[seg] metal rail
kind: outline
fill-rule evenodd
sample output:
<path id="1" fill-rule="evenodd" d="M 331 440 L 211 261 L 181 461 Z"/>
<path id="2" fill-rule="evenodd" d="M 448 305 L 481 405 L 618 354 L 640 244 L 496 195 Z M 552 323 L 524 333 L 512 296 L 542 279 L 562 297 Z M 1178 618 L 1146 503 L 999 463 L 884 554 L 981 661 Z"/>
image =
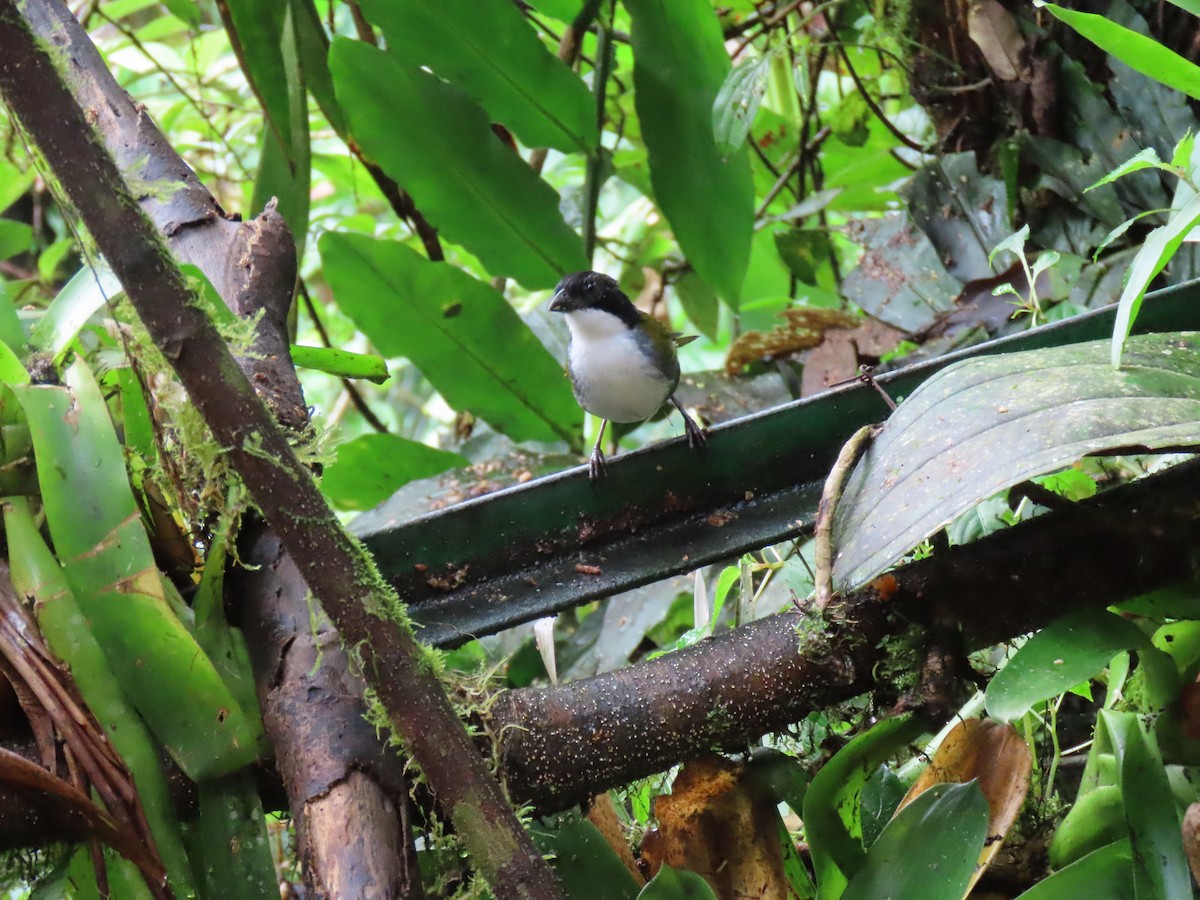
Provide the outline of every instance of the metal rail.
<path id="1" fill-rule="evenodd" d="M 888 410 L 869 386 L 852 384 L 713 427 L 706 448 L 693 452 L 681 437 L 612 458 L 603 481 L 590 482 L 586 465 L 392 525 L 378 527 L 379 516 L 364 516 L 360 535 L 408 607 L 422 641 L 449 647 L 511 626 L 796 537 L 811 529 L 824 479 L 843 442 L 861 425 L 884 420 Z M 1114 310 L 1109 308 L 986 343 L 882 375 L 877 380 L 897 400 L 939 370 L 961 359 L 1101 339 L 1111 336 Z M 1137 322 L 1138 333 L 1200 329 L 1200 281 L 1149 294 Z"/>

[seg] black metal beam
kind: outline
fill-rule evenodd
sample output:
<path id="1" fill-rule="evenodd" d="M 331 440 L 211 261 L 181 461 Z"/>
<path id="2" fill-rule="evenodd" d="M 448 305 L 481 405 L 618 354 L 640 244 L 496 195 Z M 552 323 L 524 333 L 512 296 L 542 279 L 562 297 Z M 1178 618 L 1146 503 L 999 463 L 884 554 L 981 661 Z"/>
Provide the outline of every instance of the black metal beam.
<path id="1" fill-rule="evenodd" d="M 359 533 L 405 602 L 424 642 L 448 647 L 530 620 L 798 536 L 811 529 L 823 481 L 842 443 L 861 425 L 886 419 L 887 411 L 879 396 L 866 385 L 852 384 L 712 428 L 706 448 L 693 452 L 680 437 L 610 459 L 607 478 L 592 484 L 583 466 L 379 529 Z M 1111 335 L 1114 311 L 1110 308 L 983 344 L 881 376 L 878 381 L 894 398 L 901 398 L 938 370 L 965 358 L 1102 339 Z M 1136 324 L 1139 333 L 1200 329 L 1200 281 L 1149 294 Z"/>

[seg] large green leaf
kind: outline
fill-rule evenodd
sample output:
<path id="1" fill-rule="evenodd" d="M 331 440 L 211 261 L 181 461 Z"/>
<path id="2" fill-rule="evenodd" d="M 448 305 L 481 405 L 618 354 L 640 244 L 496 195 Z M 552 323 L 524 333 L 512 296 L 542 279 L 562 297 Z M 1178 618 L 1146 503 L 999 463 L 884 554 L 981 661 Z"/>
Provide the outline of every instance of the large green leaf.
<path id="1" fill-rule="evenodd" d="M 1067 616 L 1052 623 L 1029 639 L 989 683 L 986 694 L 988 712 L 994 718 L 1004 721 L 1013 721 L 1023 715 L 1036 703 L 1063 693 L 1073 686 L 1096 675 L 1119 651 L 1135 649 L 1145 653 L 1158 653 L 1144 633 L 1130 621 L 1103 610 L 1087 609 Z"/>
<path id="2" fill-rule="evenodd" d="M 577 443 L 581 415 L 560 367 L 499 293 L 454 267 L 428 261 L 402 244 L 349 234 L 326 233 L 319 242 L 326 275 L 341 308 L 386 356 L 407 356 L 454 408 L 473 412 L 515 440 L 565 440 Z"/>
<path id="3" fill-rule="evenodd" d="M 337 38 L 330 52 L 330 64 L 339 99 L 349 119 L 351 134 L 362 150 L 410 192 L 420 209 L 447 237 L 472 251 L 492 273 L 514 277 L 528 288 L 551 288 L 563 274 L 588 268 L 580 238 L 563 221 L 556 192 L 492 133 L 487 115 L 458 89 L 417 68 L 403 65 L 392 55 L 357 41 Z"/>
<path id="4" fill-rule="evenodd" d="M 517 6 L 508 0 L 364 0 L 361 5 L 365 15 L 383 29 L 389 51 L 410 67 L 425 67 L 465 91 L 496 120 L 510 128 L 525 144 L 536 147 L 547 146 L 566 152 L 592 153 L 599 139 L 594 104 L 584 83 L 539 40 Z"/>
<path id="5" fill-rule="evenodd" d="M 666 216 L 683 251 L 702 278 L 716 287 L 727 302 L 736 306 L 749 262 L 754 216 L 754 188 L 745 146 L 722 158 L 717 146 L 713 126 L 714 102 L 731 68 L 719 23 L 711 5 L 703 0 L 627 0 L 626 5 L 632 19 L 635 101 L 639 120 L 649 155 L 651 181 L 657 203 Z"/>
<path id="6" fill-rule="evenodd" d="M 1050 876 L 1019 896 L 1019 900 L 1077 900 L 1082 897 L 1092 900 L 1126 900 L 1134 894 L 1131 876 L 1132 858 L 1129 842 L 1123 840 L 1101 847 Z"/>
<path id="7" fill-rule="evenodd" d="M 306 61 L 302 60 L 299 31 L 301 26 L 290 4 L 285 4 L 279 39 L 280 57 L 286 73 L 285 84 L 289 106 L 288 131 L 284 135 L 285 143 L 281 143 L 279 130 L 264 129 L 260 144 L 260 157 L 250 209 L 256 214 L 273 198 L 277 198 L 279 211 L 291 229 L 296 245 L 298 258 L 302 258 L 307 235 L 310 205 L 311 151 L 305 84 Z M 325 57 L 322 52 L 319 65 L 325 66 Z"/>
<path id="8" fill-rule="evenodd" d="M 184 895 L 193 881 L 176 814 L 157 745 L 115 678 L 101 648 L 84 623 L 83 614 L 59 564 L 44 541 L 25 497 L 8 497 L 3 504 L 3 521 L 13 586 L 21 596 L 32 602 L 38 625 L 51 651 L 68 667 L 79 692 L 136 780 L 138 795 L 157 846 L 175 889 Z"/>
<path id="9" fill-rule="evenodd" d="M 576 813 L 560 819 L 553 829 L 547 830 L 540 824 L 534 825 L 531 835 L 540 851 L 549 855 L 567 896 L 573 900 L 629 900 L 637 894 L 638 885 L 620 857 L 593 823 Z"/>
<path id="10" fill-rule="evenodd" d="M 988 804 L 976 781 L 963 784 L 939 784 L 922 793 L 889 822 L 867 855 L 865 862 L 846 887 L 841 900 L 879 900 L 884 897 L 899 900 L 959 900 L 967 889 L 987 833 Z"/>
<path id="11" fill-rule="evenodd" d="M 98 386 L 84 364 L 79 360 L 67 371 L 67 387 L 26 385 L 12 387 L 24 410 L 33 440 L 46 519 L 57 554 L 88 624 L 121 686 L 170 755 L 188 776 L 197 780 L 226 774 L 253 762 L 256 755 L 255 730 L 207 656 L 170 607 L 127 478 L 123 453 Z"/>
<path id="12" fill-rule="evenodd" d="M 1184 898 L 1192 896 L 1190 872 L 1180 837 L 1180 822 L 1166 772 L 1157 748 L 1137 713 L 1101 710 L 1101 720 L 1111 741 L 1117 762 L 1127 824 L 1132 847 L 1134 896 L 1138 898 Z"/>
<path id="13" fill-rule="evenodd" d="M 856 466 L 836 513 L 834 578 L 840 591 L 866 582 L 979 501 L 1025 479 L 1063 467 L 1085 455 L 1125 447 L 1162 448 L 1200 443 L 1200 335 L 1189 333 L 1143 335 L 1129 340 L 1121 370 L 1110 366 L 1108 342 L 1094 342 L 971 360 L 950 366 L 928 380 L 902 404 Z"/>
<path id="14" fill-rule="evenodd" d="M 1103 16 L 1065 8 L 1054 4 L 1044 3 L 1043 7 L 1091 41 L 1133 69 L 1193 98 L 1200 99 L 1200 68 L 1152 38 L 1138 33 L 1115 23 Z"/>
<path id="15" fill-rule="evenodd" d="M 804 798 L 802 818 L 805 824 L 814 869 L 822 897 L 837 897 L 850 878 L 859 870 L 865 858 L 861 820 L 860 797 L 866 781 L 873 772 L 900 748 L 919 737 L 925 729 L 921 720 L 910 715 L 902 715 L 882 720 L 841 749 L 814 777 Z"/>
<path id="16" fill-rule="evenodd" d="M 291 95 L 303 94 L 303 83 L 296 84 L 297 69 L 286 64 L 282 44 L 289 3 L 278 0 L 226 0 L 220 6 L 232 46 L 251 87 L 260 102 L 269 125 L 274 131 L 283 152 L 287 155 L 292 148 L 293 118 Z M 288 165 L 296 165 L 299 161 L 288 154 Z M 302 127 L 307 125 L 305 116 Z"/>
<path id="17" fill-rule="evenodd" d="M 398 489 L 411 481 L 432 477 L 449 469 L 467 465 L 467 460 L 459 454 L 439 449 L 394 434 L 366 434 L 340 445 L 335 462 L 325 468 L 321 483 L 323 493 L 341 507 L 347 509 L 369 509 L 391 496 Z"/>

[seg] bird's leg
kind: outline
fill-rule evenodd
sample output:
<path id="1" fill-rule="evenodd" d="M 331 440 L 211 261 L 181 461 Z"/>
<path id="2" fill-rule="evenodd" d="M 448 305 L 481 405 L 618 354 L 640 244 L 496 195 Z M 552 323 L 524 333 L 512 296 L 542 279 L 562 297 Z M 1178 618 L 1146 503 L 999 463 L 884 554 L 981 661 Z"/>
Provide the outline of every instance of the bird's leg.
<path id="1" fill-rule="evenodd" d="M 603 420 L 592 452 L 589 461 L 589 476 L 592 481 L 599 479 L 607 474 L 604 457 L 601 446 L 608 420 Z"/>
<path id="2" fill-rule="evenodd" d="M 681 415 L 683 419 L 689 447 L 694 448 L 706 444 L 707 437 L 704 431 L 687 413 L 673 394 L 669 399 Z"/>

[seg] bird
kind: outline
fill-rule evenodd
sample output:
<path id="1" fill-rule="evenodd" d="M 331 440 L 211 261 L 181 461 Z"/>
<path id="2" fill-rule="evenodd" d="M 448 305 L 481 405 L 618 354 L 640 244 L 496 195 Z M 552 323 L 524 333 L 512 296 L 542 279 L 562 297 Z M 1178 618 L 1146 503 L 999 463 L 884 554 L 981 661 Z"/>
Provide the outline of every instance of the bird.
<path id="1" fill-rule="evenodd" d="M 682 416 L 690 448 L 705 444 L 707 437 L 674 396 L 681 375 L 676 349 L 696 338 L 672 332 L 656 319 L 636 308 L 612 277 L 593 271 L 583 271 L 564 276 L 556 287 L 547 310 L 564 314 L 570 334 L 567 353 L 567 370 L 577 402 L 585 410 L 603 420 L 589 460 L 589 477 L 594 481 L 607 473 L 601 445 L 608 422 L 644 422 L 660 410 L 669 400 Z"/>

